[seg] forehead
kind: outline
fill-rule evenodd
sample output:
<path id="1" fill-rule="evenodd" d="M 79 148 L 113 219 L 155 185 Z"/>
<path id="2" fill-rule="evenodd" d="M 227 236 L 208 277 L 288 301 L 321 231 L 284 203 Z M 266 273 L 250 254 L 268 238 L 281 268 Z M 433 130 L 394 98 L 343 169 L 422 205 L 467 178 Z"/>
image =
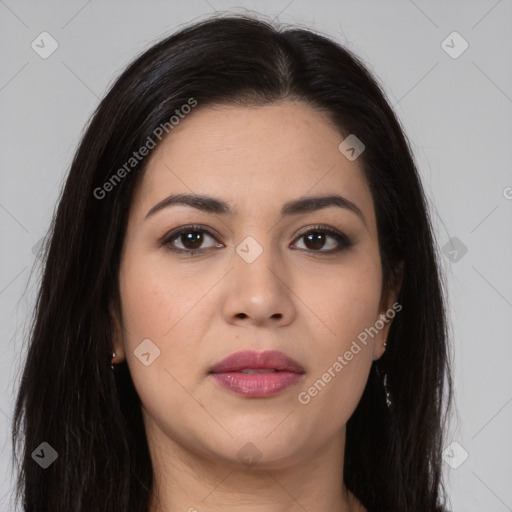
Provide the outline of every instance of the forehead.
<path id="1" fill-rule="evenodd" d="M 326 115 L 301 102 L 286 101 L 274 104 L 256 107 L 244 107 L 223 105 L 198 107 L 180 122 L 151 154 L 134 200 L 134 208 L 146 211 L 171 193 L 196 193 L 222 197 L 239 213 L 261 210 L 266 206 L 275 207 L 276 212 L 284 202 L 306 195 L 323 195 L 337 193 L 357 204 L 367 217 L 373 217 L 373 201 L 359 160 L 349 161 L 337 148 L 345 137 L 330 122 Z"/>

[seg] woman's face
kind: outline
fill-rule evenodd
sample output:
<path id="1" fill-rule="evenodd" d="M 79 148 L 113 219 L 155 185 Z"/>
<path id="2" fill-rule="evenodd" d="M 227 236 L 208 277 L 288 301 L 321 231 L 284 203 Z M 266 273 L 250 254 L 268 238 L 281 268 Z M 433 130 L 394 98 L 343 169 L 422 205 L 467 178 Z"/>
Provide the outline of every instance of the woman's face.
<path id="1" fill-rule="evenodd" d="M 132 203 L 121 260 L 120 277 L 122 339 L 116 349 L 127 361 L 137 391 L 141 399 L 149 443 L 165 454 L 187 453 L 209 459 L 272 468 L 287 467 L 332 446 L 343 449 L 344 428 L 362 395 L 373 359 L 380 358 L 391 320 L 381 321 L 395 299 L 384 296 L 374 204 L 359 159 L 349 160 L 338 148 L 343 138 L 324 116 L 303 103 L 288 101 L 263 107 L 200 106 L 177 126 L 152 153 Z M 164 200 L 175 195 L 205 196 L 185 204 Z M 338 202 L 302 203 L 306 199 L 340 195 Z M 253 351 L 246 357 L 238 355 L 222 368 L 218 363 L 239 351 Z M 278 351 L 284 354 L 265 357 L 264 351 Z M 172 232 L 191 225 L 180 235 Z"/>

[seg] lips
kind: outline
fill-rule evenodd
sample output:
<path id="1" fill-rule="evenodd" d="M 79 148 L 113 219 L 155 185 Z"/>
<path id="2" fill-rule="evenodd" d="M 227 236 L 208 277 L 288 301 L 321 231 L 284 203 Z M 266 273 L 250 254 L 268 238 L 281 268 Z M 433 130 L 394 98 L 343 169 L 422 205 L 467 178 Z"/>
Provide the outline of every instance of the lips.
<path id="1" fill-rule="evenodd" d="M 223 388 L 249 398 L 260 398 L 273 396 L 298 383 L 303 377 L 306 371 L 298 362 L 278 351 L 257 352 L 253 351 L 242 351 L 233 354 L 216 364 L 209 372 L 210 377 Z"/>
<path id="2" fill-rule="evenodd" d="M 272 371 L 284 371 L 301 374 L 305 373 L 304 368 L 296 361 L 279 351 L 272 350 L 261 352 L 246 350 L 232 354 L 212 367 L 209 373 L 218 373 L 241 372 L 248 373 L 247 370 L 255 370 L 261 373 L 265 370 L 269 372 Z"/>

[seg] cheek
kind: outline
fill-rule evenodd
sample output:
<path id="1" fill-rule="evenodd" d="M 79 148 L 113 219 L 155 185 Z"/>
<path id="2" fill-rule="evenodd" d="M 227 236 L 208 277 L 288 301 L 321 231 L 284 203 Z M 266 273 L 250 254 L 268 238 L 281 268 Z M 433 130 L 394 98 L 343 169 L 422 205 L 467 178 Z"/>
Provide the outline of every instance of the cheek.
<path id="1" fill-rule="evenodd" d="M 337 267 L 332 267 L 328 273 L 312 275 L 303 274 L 300 296 L 306 298 L 305 302 L 312 315 L 317 318 L 319 333 L 326 340 L 327 346 L 340 351 L 351 340 L 367 327 L 373 325 L 378 316 L 381 292 L 381 277 L 380 262 L 370 258 L 366 260 L 353 258 L 353 263 Z"/>
<path id="2" fill-rule="evenodd" d="M 194 332 L 190 323 L 194 306 L 201 296 L 200 289 L 175 271 L 169 273 L 169 267 L 151 258 L 131 257 L 127 255 L 121 265 L 119 281 L 124 332 L 124 341 L 125 355 L 132 379 L 145 411 L 156 421 L 165 424 L 165 411 L 186 406 L 190 399 L 180 384 L 185 382 L 187 376 L 197 361 L 194 340 L 186 333 Z M 142 345 L 146 347 L 145 352 L 149 352 L 150 363 L 146 366 L 140 358 Z"/>
<path id="3" fill-rule="evenodd" d="M 175 328 L 191 311 L 199 302 L 206 289 L 210 286 L 208 276 L 203 276 L 200 280 L 199 276 L 183 275 L 179 268 L 172 268 L 161 258 L 127 258 L 120 271 L 120 290 L 123 313 L 123 319 L 131 344 L 138 339 L 152 338 L 162 341 L 171 337 L 171 333 Z"/>
<path id="4" fill-rule="evenodd" d="M 126 358 L 135 385 L 145 405 L 167 399 L 174 396 L 179 398 L 183 392 L 179 383 L 190 385 L 191 376 L 197 373 L 199 343 L 208 325 L 204 320 L 211 312 L 212 304 L 205 300 L 205 295 L 219 278 L 218 273 L 192 272 L 177 265 L 171 266 L 166 258 L 137 255 L 135 250 L 133 256 L 127 254 L 121 265 L 119 281 L 124 332 L 124 343 Z M 141 343 L 149 344 L 150 354 L 153 348 L 157 356 L 150 365 L 144 366 L 136 355 L 141 353 Z"/>
<path id="5" fill-rule="evenodd" d="M 311 358 L 310 375 L 297 394 L 298 401 L 305 410 L 306 418 L 330 418 L 324 429 L 332 433 L 347 422 L 359 402 L 366 385 L 373 360 L 375 338 L 368 335 L 368 331 L 375 323 L 378 318 L 378 309 L 380 296 L 379 273 L 369 273 L 365 279 L 348 280 L 343 284 L 331 289 L 319 299 L 318 308 L 323 308 L 325 321 L 329 329 L 321 329 L 326 334 L 315 337 L 316 346 Z"/>
<path id="6" fill-rule="evenodd" d="M 381 289 L 380 261 L 360 258 L 357 264 L 343 267 L 336 273 L 332 272 L 329 278 L 316 280 L 318 286 L 308 294 L 308 305 L 323 322 L 318 322 L 318 335 L 315 339 L 316 348 L 313 356 L 310 375 L 298 393 L 298 401 L 314 418 L 327 416 L 333 421 L 331 425 L 333 429 L 347 421 L 360 399 L 365 387 L 373 359 L 373 347 L 376 337 L 368 334 L 369 330 L 379 318 L 379 309 Z"/>

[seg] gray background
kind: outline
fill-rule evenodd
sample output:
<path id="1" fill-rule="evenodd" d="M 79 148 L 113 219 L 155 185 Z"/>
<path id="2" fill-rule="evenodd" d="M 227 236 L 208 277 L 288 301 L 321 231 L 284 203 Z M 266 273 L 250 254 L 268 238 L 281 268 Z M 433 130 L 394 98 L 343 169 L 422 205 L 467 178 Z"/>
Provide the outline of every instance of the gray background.
<path id="1" fill-rule="evenodd" d="M 59 192 L 86 121 L 113 80 L 138 53 L 177 28 L 214 11 L 255 11 L 284 22 L 300 24 L 330 35 L 358 54 L 381 81 L 412 143 L 431 208 L 447 286 L 455 354 L 456 413 L 451 424 L 444 466 L 453 511 L 497 512 L 512 511 L 512 385 L 510 333 L 512 329 L 512 273 L 510 269 L 512 246 L 512 136 L 512 0 L 458 1 L 318 1 L 314 4 L 305 0 L 245 1 L 234 4 L 227 0 L 151 1 L 34 1 L 0 0 L 0 114 L 1 182 L 0 193 L 1 265 L 0 270 L 1 360 L 0 424 L 2 445 L 0 491 L 0 511 L 11 511 L 10 426 L 13 404 L 39 272 L 34 248 L 47 230 Z M 44 30 L 50 33 L 60 46 L 51 56 L 43 60 L 30 45 Z M 440 44 L 455 30 L 470 44 L 466 51 L 453 59 Z M 461 41 L 447 39 L 454 52 L 461 48 Z M 464 253 L 455 237 L 468 249 Z"/>

